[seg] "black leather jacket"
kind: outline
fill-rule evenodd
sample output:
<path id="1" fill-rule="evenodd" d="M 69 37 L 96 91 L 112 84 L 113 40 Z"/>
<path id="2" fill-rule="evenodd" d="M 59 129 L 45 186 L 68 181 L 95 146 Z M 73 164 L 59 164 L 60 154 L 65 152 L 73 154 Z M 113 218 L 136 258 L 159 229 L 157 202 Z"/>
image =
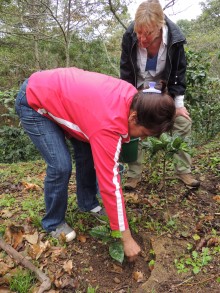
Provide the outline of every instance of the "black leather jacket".
<path id="1" fill-rule="evenodd" d="M 162 79 L 166 82 L 169 94 L 173 97 L 180 95 L 184 95 L 186 86 L 185 79 L 186 65 L 186 61 L 184 49 L 183 45 L 187 42 L 184 36 L 177 25 L 173 23 L 170 19 L 165 16 L 166 24 L 168 28 L 168 38 L 167 55 L 165 68 L 162 74 Z M 137 87 L 137 74 L 138 70 L 137 61 L 137 49 L 138 43 L 136 34 L 134 31 L 134 23 L 133 21 L 126 31 L 123 36 L 122 43 L 122 50 L 120 64 L 120 78 L 128 82 Z"/>

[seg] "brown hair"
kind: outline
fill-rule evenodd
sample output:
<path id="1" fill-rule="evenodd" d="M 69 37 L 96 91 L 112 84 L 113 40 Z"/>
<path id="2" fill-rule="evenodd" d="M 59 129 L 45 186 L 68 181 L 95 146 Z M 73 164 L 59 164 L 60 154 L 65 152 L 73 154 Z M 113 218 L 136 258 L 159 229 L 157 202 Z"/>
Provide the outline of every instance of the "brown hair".
<path id="1" fill-rule="evenodd" d="M 135 16 L 134 30 L 136 33 L 138 29 L 146 28 L 151 27 L 158 27 L 160 30 L 163 26 L 165 22 L 163 10 L 158 0 L 148 0 L 143 2 L 142 2 L 137 9 Z"/>
<path id="2" fill-rule="evenodd" d="M 176 110 L 174 101 L 168 94 L 164 93 L 144 93 L 141 89 L 134 97 L 131 106 L 131 110 L 137 111 L 137 124 L 138 124 L 147 128 L 153 132 L 154 136 L 158 136 L 162 133 L 171 130 L 173 126 Z"/>

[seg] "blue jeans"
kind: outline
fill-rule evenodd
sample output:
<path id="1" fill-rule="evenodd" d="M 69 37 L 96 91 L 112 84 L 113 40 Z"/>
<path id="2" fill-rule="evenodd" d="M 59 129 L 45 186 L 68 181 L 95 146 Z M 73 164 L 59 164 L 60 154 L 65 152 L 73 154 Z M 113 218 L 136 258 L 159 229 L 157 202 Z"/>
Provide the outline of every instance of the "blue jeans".
<path id="1" fill-rule="evenodd" d="M 72 158 L 66 142 L 65 134 L 61 127 L 52 121 L 41 115 L 30 107 L 27 102 L 26 95 L 26 88 L 28 81 L 27 79 L 21 87 L 17 97 L 15 105 L 17 114 L 20 118 L 21 123 L 25 131 L 29 136 L 34 144 L 41 154 L 47 164 L 46 175 L 44 185 L 44 193 L 45 197 L 46 213 L 42 220 L 42 225 L 45 230 L 49 232 L 55 230 L 57 226 L 65 222 L 65 214 L 67 209 L 68 191 L 68 185 L 72 170 Z M 74 153 L 76 165 L 77 199 L 78 206 L 83 211 L 88 211 L 98 206 L 99 203 L 96 197 L 97 190 L 96 183 L 96 176 L 90 144 L 72 138 L 70 141 L 74 149 Z"/>

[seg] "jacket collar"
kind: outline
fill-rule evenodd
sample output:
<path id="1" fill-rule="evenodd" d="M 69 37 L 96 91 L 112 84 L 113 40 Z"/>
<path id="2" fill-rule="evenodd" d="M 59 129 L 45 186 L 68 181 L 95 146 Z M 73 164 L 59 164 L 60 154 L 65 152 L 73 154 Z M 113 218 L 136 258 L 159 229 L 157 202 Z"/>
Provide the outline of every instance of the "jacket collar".
<path id="1" fill-rule="evenodd" d="M 171 44 L 177 43 L 181 42 L 186 43 L 186 39 L 185 37 L 178 26 L 174 23 L 165 15 L 165 21 L 168 28 L 168 36 L 169 34 Z"/>

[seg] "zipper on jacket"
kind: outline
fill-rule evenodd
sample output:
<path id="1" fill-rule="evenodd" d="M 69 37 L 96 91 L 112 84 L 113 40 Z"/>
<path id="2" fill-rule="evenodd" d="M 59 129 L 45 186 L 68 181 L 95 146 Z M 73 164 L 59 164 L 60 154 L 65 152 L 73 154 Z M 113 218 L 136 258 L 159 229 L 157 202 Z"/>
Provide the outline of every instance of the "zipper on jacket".
<path id="1" fill-rule="evenodd" d="M 137 89 L 137 77 L 134 65 L 132 58 L 132 51 L 136 43 L 133 43 L 131 48 L 130 57 L 131 62 L 133 69 L 135 80 L 135 85 L 134 85 Z"/>
<path id="2" fill-rule="evenodd" d="M 169 48 L 168 50 L 168 54 L 169 60 L 171 67 L 170 65 L 170 69 L 168 77 L 167 82 L 169 81 L 172 68 L 172 65 L 170 57 L 170 50 L 172 46 L 181 42 L 184 42 L 184 38 L 183 40 L 181 40 L 177 42 L 172 43 Z M 178 64 L 177 68 L 179 68 L 179 57 L 178 60 Z M 175 77 L 176 79 L 176 74 Z"/>

